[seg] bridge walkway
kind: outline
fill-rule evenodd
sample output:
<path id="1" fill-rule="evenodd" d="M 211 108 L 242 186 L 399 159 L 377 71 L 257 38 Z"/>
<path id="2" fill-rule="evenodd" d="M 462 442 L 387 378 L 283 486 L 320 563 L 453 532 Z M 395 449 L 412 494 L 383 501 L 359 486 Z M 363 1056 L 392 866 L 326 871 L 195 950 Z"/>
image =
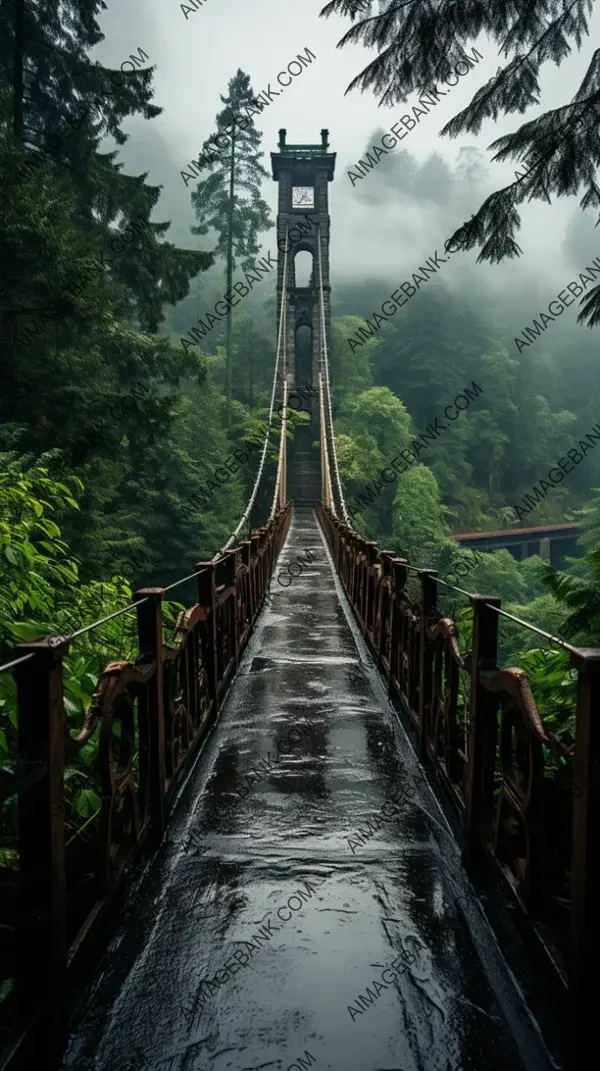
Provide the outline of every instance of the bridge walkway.
<path id="1" fill-rule="evenodd" d="M 319 1071 L 513 1071 L 551 1067 L 537 1031 L 461 867 L 458 848 L 375 671 L 368 666 L 366 650 L 344 598 L 312 510 L 297 508 L 278 569 L 311 550 L 316 557 L 286 589 L 274 581 L 272 607 L 262 612 L 216 726 L 183 787 L 164 842 L 137 879 L 71 1034 L 62 1071 L 247 1071 L 312 1067 Z"/>

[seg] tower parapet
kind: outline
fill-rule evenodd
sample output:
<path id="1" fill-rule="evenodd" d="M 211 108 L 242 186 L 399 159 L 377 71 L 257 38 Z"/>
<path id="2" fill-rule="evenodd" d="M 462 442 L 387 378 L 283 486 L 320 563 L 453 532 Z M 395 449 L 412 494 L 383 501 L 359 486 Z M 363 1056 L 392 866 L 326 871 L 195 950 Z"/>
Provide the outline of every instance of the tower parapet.
<path id="1" fill-rule="evenodd" d="M 328 204 L 328 183 L 333 181 L 336 155 L 328 150 L 328 129 L 321 129 L 321 144 L 286 144 L 286 129 L 279 130 L 278 152 L 271 152 L 272 177 L 279 185 L 277 223 L 277 245 L 280 252 L 278 257 L 277 304 L 278 323 L 281 306 L 283 281 L 283 252 L 288 232 L 287 317 L 287 339 L 288 371 L 292 373 L 296 383 L 309 379 L 316 387 L 319 370 L 319 308 L 317 223 L 320 228 L 326 335 L 328 346 L 330 341 L 330 310 L 329 245 L 330 223 Z M 312 257 L 312 270 L 309 286 L 298 288 L 296 284 L 295 258 L 299 251 L 308 251 Z M 303 346 L 300 353 L 297 343 L 297 330 L 303 326 L 309 327 L 311 332 L 310 353 L 308 357 Z M 306 225 L 309 220 L 313 223 L 309 230 Z M 302 232 L 298 225 L 303 222 Z"/>

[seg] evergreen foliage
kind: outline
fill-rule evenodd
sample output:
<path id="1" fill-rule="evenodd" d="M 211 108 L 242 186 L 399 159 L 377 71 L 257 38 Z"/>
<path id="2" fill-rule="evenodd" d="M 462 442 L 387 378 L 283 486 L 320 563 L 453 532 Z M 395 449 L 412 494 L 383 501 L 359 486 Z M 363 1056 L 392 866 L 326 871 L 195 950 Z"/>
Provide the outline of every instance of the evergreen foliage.
<path id="1" fill-rule="evenodd" d="M 215 252 L 225 259 L 225 291 L 228 295 L 232 290 L 234 272 L 239 258 L 244 272 L 251 269 L 259 252 L 258 234 L 273 227 L 268 206 L 260 195 L 260 183 L 270 176 L 260 161 L 264 153 L 259 149 L 263 134 L 256 130 L 248 113 L 255 100 L 248 76 L 240 68 L 230 81 L 227 96 L 220 96 L 225 107 L 216 117 L 217 133 L 210 136 L 203 144 L 204 152 L 220 136 L 231 144 L 226 154 L 208 158 L 206 165 L 210 172 L 208 178 L 199 181 L 191 196 L 199 225 L 191 229 L 194 234 L 206 235 L 211 229 L 217 231 L 218 241 Z M 232 305 L 226 302 L 226 386 L 228 427 L 231 423 L 232 375 Z"/>
<path id="2" fill-rule="evenodd" d="M 264 440 L 275 352 L 276 279 L 267 280 L 198 347 L 181 347 L 180 336 L 224 293 L 238 264 L 250 270 L 272 220 L 259 192 L 265 176 L 259 134 L 248 119 L 191 194 L 201 234 L 216 234 L 215 250 L 179 251 L 164 238 L 169 224 L 151 222 L 161 192 L 142 176 L 125 175 L 119 159 L 122 120 L 134 114 L 154 118 L 150 68 L 121 75 L 88 60 L 86 51 L 101 38 L 95 19 L 102 3 L 14 1 L 0 6 L 0 183 L 3 193 L 0 235 L 0 658 L 7 661 L 18 642 L 44 633 L 66 634 L 126 605 L 141 584 L 169 585 L 224 545 L 245 509 L 257 466 L 259 450 L 208 497 L 203 492 L 227 459 L 249 440 Z M 420 566 L 437 567 L 441 579 L 469 571 L 458 587 L 501 596 L 504 606 L 536 625 L 585 646 L 600 643 L 600 498 L 600 451 L 596 451 L 539 505 L 533 524 L 580 520 L 584 555 L 558 574 L 538 559 L 517 563 L 506 550 L 474 559 L 451 538 L 452 533 L 515 526 L 513 505 L 547 470 L 549 463 L 597 420 L 600 386 L 597 346 L 586 332 L 575 347 L 566 316 L 529 354 L 515 355 L 513 323 L 527 322 L 540 300 L 537 280 L 509 297 L 459 267 L 432 283 L 352 354 L 348 342 L 390 289 L 358 267 L 355 282 L 334 281 L 330 363 L 338 459 L 348 501 L 375 481 L 382 486 L 355 516 L 357 530 Z M 352 195 L 366 204 L 401 203 L 401 240 L 420 213 L 435 216 L 443 236 L 468 215 L 467 195 L 482 199 L 490 177 L 478 149 L 464 148 L 454 168 L 434 155 L 420 164 L 407 150 L 397 150 Z M 78 727 L 99 672 L 112 657 L 134 652 L 133 617 L 124 615 L 73 644 L 66 661 L 66 712 Z M 540 666 L 531 635 L 510 621 L 501 630 L 501 661 L 528 668 L 558 732 L 569 736 L 573 682 L 565 653 Z M 484 391 L 409 470 L 385 484 L 380 474 L 474 379 Z M 69 778 L 69 825 L 75 830 L 95 812 L 92 745 Z M 221 132 L 254 101 L 248 76 L 239 70 L 230 80 L 215 127 Z M 0 759 L 8 761 L 15 744 L 14 688 L 10 674 L 0 675 Z M 450 63 L 453 51 L 443 42 L 404 75 L 405 92 L 434 78 L 442 51 Z M 437 9 L 421 4 L 415 27 L 441 30 Z M 392 29 L 413 5 L 392 5 L 377 24 Z M 463 596 L 451 594 L 443 609 L 468 626 Z M 458 25 L 476 25 L 471 2 L 448 11 Z M 278 421 L 274 424 L 267 458 L 268 474 L 276 469 Z M 196 600 L 193 584 L 175 590 L 181 605 Z M 306 414 L 288 415 L 289 442 Z M 117 150 L 101 152 L 104 135 L 113 136 Z M 52 136 L 68 118 L 73 136 Z M 580 148 L 593 163 L 595 149 L 582 140 Z M 59 9 L 69 15 L 69 33 L 60 26 Z M 22 39 L 15 32 L 18 11 L 24 16 Z M 3 815 L 13 823 L 14 799 Z M 349 12 L 355 0 L 332 6 Z M 498 109 L 507 84 L 499 81 Z"/>
<path id="3" fill-rule="evenodd" d="M 374 90 L 383 106 L 407 101 L 412 92 L 422 96 L 430 87 L 439 85 L 458 65 L 470 57 L 466 47 L 486 35 L 507 62 L 474 95 L 468 106 L 443 127 L 440 134 L 455 137 L 462 133 L 478 133 L 486 119 L 524 112 L 540 102 L 539 70 L 549 61 L 559 67 L 575 46 L 580 52 L 593 6 L 592 0 L 577 0 L 559 5 L 553 0 L 533 0 L 525 5 L 476 0 L 424 3 L 420 0 L 392 1 L 376 14 L 373 0 L 331 0 L 320 13 L 327 18 L 335 13 L 352 17 L 353 24 L 340 41 L 338 47 L 361 42 L 379 53 L 349 85 L 348 89 Z M 498 262 L 521 254 L 515 236 L 521 224 L 517 206 L 526 202 L 582 193 L 581 209 L 600 209 L 600 189 L 595 178 L 600 161 L 600 49 L 596 49 L 572 100 L 523 124 L 515 131 L 492 142 L 490 148 L 496 150 L 492 160 L 515 160 L 518 164 L 514 182 L 488 196 L 475 215 L 465 236 L 453 239 L 464 251 L 481 245 L 478 261 Z M 600 286 L 595 286 L 583 298 L 578 320 L 594 327 L 600 322 Z"/>

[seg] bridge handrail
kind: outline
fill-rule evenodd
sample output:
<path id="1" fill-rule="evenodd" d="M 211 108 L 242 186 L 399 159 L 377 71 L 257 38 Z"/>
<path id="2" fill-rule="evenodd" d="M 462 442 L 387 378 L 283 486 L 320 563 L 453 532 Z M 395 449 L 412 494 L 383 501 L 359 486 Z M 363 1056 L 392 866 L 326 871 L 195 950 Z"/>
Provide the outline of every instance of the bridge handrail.
<path id="1" fill-rule="evenodd" d="M 285 375 L 286 338 L 283 328 L 287 321 L 286 315 L 287 299 L 286 285 L 288 256 L 288 229 L 286 228 L 285 237 L 282 297 L 278 329 L 278 337 L 271 398 L 264 444 L 257 474 L 251 495 L 243 515 L 230 538 L 212 560 L 216 561 L 220 555 L 228 551 L 237 540 L 242 529 L 248 522 L 251 510 L 254 504 L 263 475 L 274 410 L 278 379 L 282 365 L 284 369 L 282 377 L 284 387 L 283 394 L 286 390 Z M 287 412 L 284 408 L 282 420 L 279 461 L 277 473 L 277 493 L 280 504 L 286 501 L 286 488 L 281 482 L 281 467 L 283 431 L 287 418 Z M 271 510 L 270 521 L 274 515 L 274 509 Z"/>
<path id="2" fill-rule="evenodd" d="M 489 608 L 500 615 L 517 623 L 523 627 L 555 643 L 563 648 L 572 652 L 576 652 L 582 649 L 573 646 L 561 638 L 549 633 L 537 626 L 529 622 L 495 606 L 488 604 Z M 436 576 L 436 583 L 455 591 L 469 598 L 474 598 L 476 593 L 470 592 L 446 581 Z M 422 572 L 419 568 L 406 563 L 405 567 L 407 571 Z"/>
<path id="3" fill-rule="evenodd" d="M 472 872 L 484 870 L 499 882 L 545 957 L 558 986 L 567 991 L 567 1018 L 575 1052 L 584 1037 L 590 1039 L 589 995 L 596 985 L 600 929 L 598 914 L 600 839 L 600 649 L 577 648 L 502 609 L 498 597 L 468 592 L 437 577 L 437 570 L 410 566 L 408 562 L 357 534 L 322 504 L 316 510 L 344 588 L 360 628 L 414 736 L 420 761 L 434 772 L 462 825 L 463 859 Z M 498 667 L 499 622 L 504 617 L 559 645 L 569 655 L 571 670 L 577 674 L 574 743 L 565 742 L 547 729 L 533 697 L 527 673 L 517 667 Z M 470 650 L 461 654 L 457 625 L 438 609 L 438 584 L 467 596 L 473 612 Z M 411 572 L 420 583 L 420 598 L 414 599 L 406 588 Z"/>
<path id="4" fill-rule="evenodd" d="M 317 249 L 318 255 L 320 332 L 322 379 L 325 396 L 325 414 L 331 447 L 331 451 L 341 512 L 345 523 L 349 525 L 349 520 L 339 471 L 333 424 L 331 399 L 327 336 L 324 300 L 322 265 L 321 232 L 320 223 L 317 227 Z M 334 508 L 334 500 L 332 496 L 331 508 Z M 329 466 L 329 456 L 327 452 L 326 457 L 327 462 Z"/>
<path id="5" fill-rule="evenodd" d="M 147 847 L 156 848 L 163 836 L 167 816 L 190 765 L 216 719 L 267 592 L 272 571 L 290 526 L 291 504 L 287 503 L 267 525 L 215 560 L 198 562 L 195 571 L 166 588 L 139 588 L 132 604 L 109 617 L 136 610 L 138 637 L 136 657 L 113 660 L 104 667 L 76 735 L 71 735 L 64 703 L 63 661 L 72 640 L 98 623 L 69 636 L 46 636 L 17 647 L 22 654 L 3 667 L 14 675 L 17 694 L 18 755 L 12 769 L 1 770 L 0 801 L 16 794 L 18 802 L 18 863 L 11 894 L 17 928 L 0 926 L 0 938 L 14 988 L 0 1008 L 19 1038 L 2 1068 L 43 1046 L 47 1054 L 61 1051 L 65 1038 L 69 992 L 80 965 L 88 960 L 97 944 L 98 931 L 123 887 L 130 867 Z M 81 768 L 95 773 L 100 806 L 74 837 L 67 838 L 66 819 L 75 813 L 65 809 L 65 773 L 98 732 L 98 750 Z M 198 580 L 197 602 L 179 615 L 171 641 L 165 641 L 162 605 L 166 593 L 193 576 Z M 6 890 L 0 905 L 6 907 Z"/>
<path id="6" fill-rule="evenodd" d="M 137 609 L 145 600 L 130 603 L 116 611 L 87 625 L 82 627 L 66 636 L 50 636 L 50 640 L 59 640 L 63 642 L 68 642 L 81 636 L 118 617 Z M 0 666 L 0 674 L 13 669 L 16 666 L 33 658 L 33 654 L 28 654 Z M 200 574 L 196 571 L 174 582 L 161 590 L 165 593 L 192 579 L 196 579 Z"/>
<path id="7" fill-rule="evenodd" d="M 287 245 L 288 231 L 286 227 L 285 237 L 284 260 L 282 278 L 282 287 L 275 372 L 273 387 L 272 407 L 274 402 L 277 373 L 281 368 L 282 394 L 282 422 L 280 432 L 280 442 L 278 462 L 275 484 L 270 514 L 270 519 L 274 516 L 277 509 L 282 507 L 287 499 L 287 421 L 288 399 L 287 368 L 287 315 L 288 297 L 287 290 L 288 256 Z"/>

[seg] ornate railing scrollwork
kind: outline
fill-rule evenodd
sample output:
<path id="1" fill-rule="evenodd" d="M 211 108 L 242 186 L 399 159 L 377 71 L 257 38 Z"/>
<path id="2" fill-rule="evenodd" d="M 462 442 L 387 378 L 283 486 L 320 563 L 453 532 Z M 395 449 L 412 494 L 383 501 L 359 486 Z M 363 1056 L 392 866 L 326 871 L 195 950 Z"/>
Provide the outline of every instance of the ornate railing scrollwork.
<path id="1" fill-rule="evenodd" d="M 465 863 L 483 862 L 502 880 L 526 924 L 534 931 L 568 986 L 574 1054 L 585 1036 L 592 1040 L 590 1022 L 584 1012 L 589 992 L 596 986 L 596 959 L 600 951 L 600 927 L 598 920 L 600 837 L 600 650 L 569 648 L 572 668 L 578 676 L 574 747 L 567 745 L 548 732 L 525 673 L 517 668 L 500 669 L 497 663 L 500 599 L 466 593 L 474 614 L 469 649 L 461 652 L 456 622 L 437 611 L 438 579 L 434 570 L 413 569 L 403 560 L 363 539 L 322 504 L 316 510 L 346 593 L 360 627 L 408 721 L 416 729 L 420 761 L 431 764 L 463 824 Z M 422 586 L 418 602 L 407 591 L 409 569 Z"/>
<path id="2" fill-rule="evenodd" d="M 66 983 L 69 965 L 91 938 L 133 863 L 145 846 L 156 847 L 165 831 L 167 809 L 182 776 L 213 723 L 259 613 L 275 561 L 288 532 L 292 506 L 289 502 L 244 543 L 196 566 L 198 594 L 196 603 L 180 614 L 168 642 L 164 642 L 163 601 L 169 589 L 143 588 L 134 593 L 139 648 L 135 659 L 111 661 L 101 673 L 78 732 L 70 736 L 64 705 L 63 658 L 76 637 L 47 637 L 19 646 L 22 657 L 8 667 L 16 679 L 19 734 L 18 769 L 35 770 L 35 777 L 14 779 L 19 803 L 19 862 L 18 927 L 15 947 L 16 1011 L 27 1037 L 38 1029 L 60 1049 L 66 1033 Z M 86 837 L 66 837 L 65 778 L 85 747 L 86 770 L 93 769 L 100 806 L 82 825 Z M 97 753 L 92 753 L 98 729 Z"/>
<path id="3" fill-rule="evenodd" d="M 464 659 L 459 650 L 456 629 L 453 621 L 449 618 L 440 618 L 434 623 L 425 625 L 427 636 L 433 643 L 433 680 L 432 699 L 425 729 L 426 746 L 432 759 L 441 766 L 450 788 L 464 796 L 464 769 L 467 758 L 467 730 L 464 721 L 459 724 L 458 711 L 459 689 L 459 673 L 465 669 Z"/>
<path id="4" fill-rule="evenodd" d="M 144 700 L 149 682 L 156 672 L 156 665 L 137 666 L 124 661 L 110 663 L 104 672 L 92 701 L 99 716 L 100 730 L 98 745 L 98 762 L 102 792 L 102 802 L 99 817 L 98 862 L 98 885 L 103 895 L 112 890 L 120 875 L 139 847 L 150 820 L 149 805 L 149 729 L 147 708 Z M 136 754 L 136 723 L 137 721 L 139 766 L 136 779 L 134 775 L 134 761 Z"/>

